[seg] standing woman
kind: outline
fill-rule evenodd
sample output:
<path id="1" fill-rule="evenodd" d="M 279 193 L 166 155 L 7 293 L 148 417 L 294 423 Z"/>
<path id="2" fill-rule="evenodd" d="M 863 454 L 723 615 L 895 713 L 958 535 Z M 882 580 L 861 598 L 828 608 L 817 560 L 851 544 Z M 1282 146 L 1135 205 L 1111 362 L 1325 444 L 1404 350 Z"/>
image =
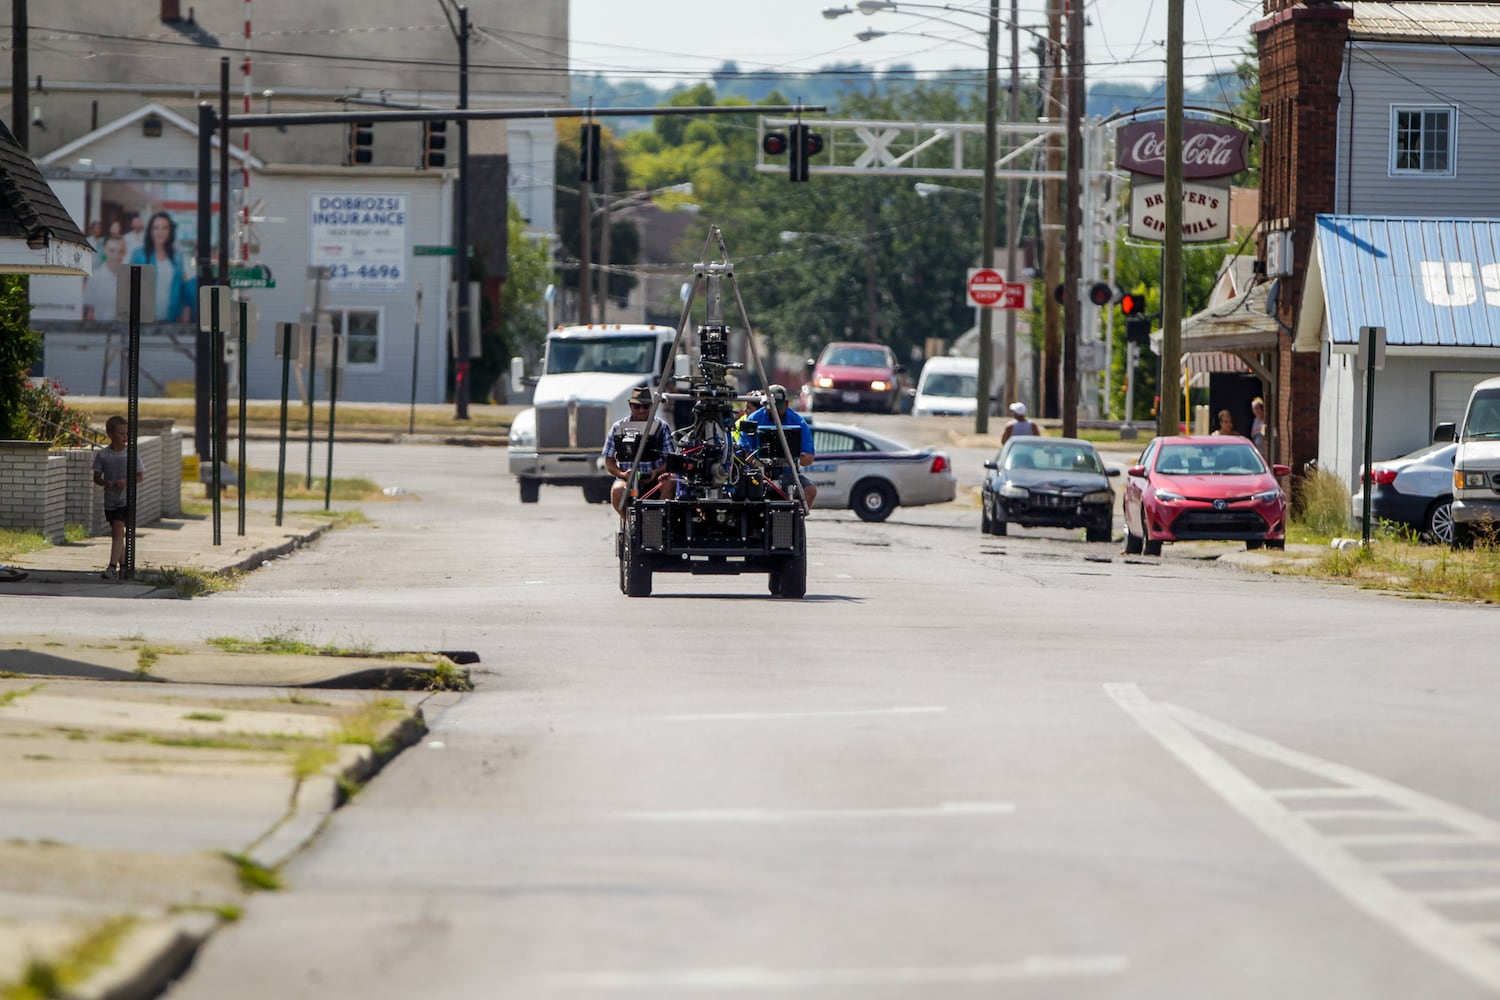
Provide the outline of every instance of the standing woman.
<path id="1" fill-rule="evenodd" d="M 1251 404 L 1253 416 L 1250 436 L 1257 449 L 1261 454 L 1263 458 L 1267 458 L 1265 438 L 1266 434 L 1265 406 L 1263 398 L 1255 397 Z"/>
<path id="2" fill-rule="evenodd" d="M 156 318 L 158 322 L 190 322 L 192 301 L 185 268 L 177 254 L 175 245 L 176 225 L 166 212 L 157 212 L 150 217 L 144 242 L 131 253 L 130 264 L 152 265 L 156 268 L 155 285 Z"/>

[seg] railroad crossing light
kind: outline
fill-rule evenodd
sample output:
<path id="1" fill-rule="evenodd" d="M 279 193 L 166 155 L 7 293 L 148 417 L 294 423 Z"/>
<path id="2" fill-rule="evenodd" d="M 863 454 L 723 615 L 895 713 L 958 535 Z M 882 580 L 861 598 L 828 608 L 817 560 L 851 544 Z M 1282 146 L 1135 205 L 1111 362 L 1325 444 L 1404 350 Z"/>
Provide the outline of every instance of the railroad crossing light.
<path id="1" fill-rule="evenodd" d="M 373 122 L 351 122 L 349 129 L 348 165 L 365 165 L 373 162 Z"/>
<path id="2" fill-rule="evenodd" d="M 585 123 L 580 130 L 580 181 L 592 183 L 598 181 L 600 177 L 601 126 L 596 123 Z"/>
<path id="3" fill-rule="evenodd" d="M 1122 313 L 1127 317 L 1134 317 L 1144 315 L 1146 308 L 1145 295 L 1127 292 L 1120 296 L 1119 303 Z"/>
<path id="4" fill-rule="evenodd" d="M 769 156 L 779 156 L 785 154 L 788 148 L 787 138 L 785 134 L 778 132 L 769 132 L 762 138 L 762 149 Z"/>
<path id="5" fill-rule="evenodd" d="M 787 140 L 789 157 L 789 178 L 791 182 L 806 182 L 809 177 L 809 158 L 821 152 L 823 145 L 822 137 L 805 124 L 799 122 L 790 126 Z"/>
<path id="6" fill-rule="evenodd" d="M 1101 281 L 1097 281 L 1090 284 L 1088 296 L 1090 302 L 1096 306 L 1102 306 L 1110 304 L 1113 299 L 1113 291 L 1107 283 Z"/>
<path id="7" fill-rule="evenodd" d="M 441 168 L 445 166 L 446 158 L 444 151 L 446 147 L 446 134 L 447 122 L 441 120 L 423 122 L 423 148 L 422 167 L 427 168 Z"/>

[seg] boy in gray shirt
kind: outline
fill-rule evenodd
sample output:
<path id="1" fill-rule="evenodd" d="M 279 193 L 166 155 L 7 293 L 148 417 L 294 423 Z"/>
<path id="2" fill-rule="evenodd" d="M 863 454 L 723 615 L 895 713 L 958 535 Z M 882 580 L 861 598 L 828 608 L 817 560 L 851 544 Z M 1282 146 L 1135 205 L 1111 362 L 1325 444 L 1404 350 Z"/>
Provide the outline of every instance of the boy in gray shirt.
<path id="1" fill-rule="evenodd" d="M 125 555 L 125 533 L 128 511 L 128 450 L 129 428 L 127 419 L 115 414 L 105 423 L 110 445 L 95 452 L 93 463 L 93 482 L 104 489 L 104 513 L 111 527 L 112 540 L 109 566 L 101 574 L 104 579 L 118 579 L 124 567 Z M 144 466 L 137 454 L 136 479 L 138 483 L 144 478 Z"/>

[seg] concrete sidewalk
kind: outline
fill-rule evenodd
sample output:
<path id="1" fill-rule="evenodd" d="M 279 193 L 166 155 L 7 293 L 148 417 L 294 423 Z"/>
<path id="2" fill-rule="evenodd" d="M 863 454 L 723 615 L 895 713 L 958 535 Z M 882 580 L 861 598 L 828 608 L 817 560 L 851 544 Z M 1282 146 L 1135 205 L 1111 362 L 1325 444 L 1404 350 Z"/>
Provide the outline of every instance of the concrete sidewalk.
<path id="1" fill-rule="evenodd" d="M 158 996 L 218 925 L 235 918 L 248 893 L 274 884 L 276 869 L 311 838 L 348 792 L 425 733 L 424 710 L 450 705 L 467 686 L 467 673 L 446 656 L 418 653 L 378 656 L 280 655 L 253 645 L 248 653 L 136 635 L 60 641 L 53 636 L 6 633 L 0 637 L 0 996 L 58 996 L 119 999 Z M 175 589 L 148 581 L 155 572 L 247 570 L 316 540 L 328 522 L 290 514 L 278 528 L 272 514 L 248 510 L 245 536 L 236 534 L 237 514 L 227 507 L 216 547 L 209 517 L 178 517 L 141 528 L 137 544 L 139 580 L 101 580 L 109 549 L 108 537 L 44 549 L 13 561 L 29 574 L 19 582 L 0 582 L 0 620 L 5 620 L 6 596 L 177 597 Z"/>

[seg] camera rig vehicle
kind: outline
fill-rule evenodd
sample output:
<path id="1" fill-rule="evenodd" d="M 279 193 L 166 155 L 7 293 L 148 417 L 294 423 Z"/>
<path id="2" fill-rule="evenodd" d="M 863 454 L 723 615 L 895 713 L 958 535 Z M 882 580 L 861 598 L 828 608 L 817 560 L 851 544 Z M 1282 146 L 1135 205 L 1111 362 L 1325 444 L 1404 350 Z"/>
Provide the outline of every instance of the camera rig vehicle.
<path id="1" fill-rule="evenodd" d="M 746 404 L 762 401 L 760 396 L 739 392 L 738 373 L 746 365 L 730 360 L 730 327 L 722 321 L 722 292 L 726 280 L 733 290 L 743 330 L 751 330 L 719 229 L 713 227 L 699 264 L 672 350 L 678 365 L 653 391 L 653 405 L 646 420 L 621 423 L 614 440 L 616 460 L 627 472 L 628 504 L 617 542 L 620 588 L 628 597 L 650 596 L 654 573 L 709 575 L 768 574 L 771 595 L 800 599 L 806 594 L 806 504 L 797 473 L 797 453 L 774 405 L 767 410 L 774 422 L 769 427 L 739 416 Z M 690 369 L 684 345 L 694 299 L 707 288 L 706 321 L 697 327 L 697 370 Z M 668 438 L 666 448 L 656 422 L 658 409 L 671 403 L 691 414 Z M 667 475 L 643 491 L 642 467 L 662 463 Z M 768 384 L 752 337 L 744 338 L 763 387 Z M 717 245 L 720 260 L 708 261 L 712 245 Z"/>

